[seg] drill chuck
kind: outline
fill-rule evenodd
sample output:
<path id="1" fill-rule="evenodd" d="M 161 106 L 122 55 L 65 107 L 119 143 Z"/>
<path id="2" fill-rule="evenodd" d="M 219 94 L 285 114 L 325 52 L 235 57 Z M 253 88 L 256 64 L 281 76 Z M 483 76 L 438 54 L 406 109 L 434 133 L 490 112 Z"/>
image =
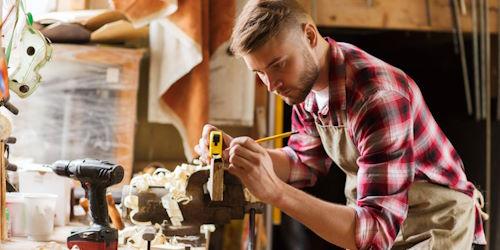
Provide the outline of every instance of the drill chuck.
<path id="1" fill-rule="evenodd" d="M 105 161 L 100 160 L 88 159 L 82 159 L 78 160 L 74 160 L 70 161 L 64 160 L 57 161 L 50 166 L 56 174 L 77 179 L 83 182 L 100 183 L 98 184 L 107 187 L 119 183 L 123 179 L 124 175 L 124 170 L 122 166 Z"/>

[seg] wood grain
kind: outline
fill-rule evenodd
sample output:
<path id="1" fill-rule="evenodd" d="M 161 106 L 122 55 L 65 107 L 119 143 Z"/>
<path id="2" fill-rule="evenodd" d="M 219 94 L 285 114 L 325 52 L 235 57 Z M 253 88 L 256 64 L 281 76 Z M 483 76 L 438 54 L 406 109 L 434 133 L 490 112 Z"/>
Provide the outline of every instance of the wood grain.
<path id="1" fill-rule="evenodd" d="M 432 25 L 429 26 L 427 20 L 426 1 L 404 0 L 373 0 L 373 7 L 368 6 L 366 0 L 299 0 L 305 8 L 311 15 L 315 19 L 318 26 L 329 27 L 364 28 L 427 31 L 442 31 L 451 32 L 452 28 L 452 20 L 449 0 L 437 0 L 429 1 L 431 4 L 430 8 Z M 497 10 L 498 4 L 496 0 L 489 0 L 489 26 L 492 33 L 497 33 Z M 471 0 L 465 0 L 466 7 L 467 11 L 467 15 L 460 15 L 461 24 L 464 32 L 471 32 Z"/>

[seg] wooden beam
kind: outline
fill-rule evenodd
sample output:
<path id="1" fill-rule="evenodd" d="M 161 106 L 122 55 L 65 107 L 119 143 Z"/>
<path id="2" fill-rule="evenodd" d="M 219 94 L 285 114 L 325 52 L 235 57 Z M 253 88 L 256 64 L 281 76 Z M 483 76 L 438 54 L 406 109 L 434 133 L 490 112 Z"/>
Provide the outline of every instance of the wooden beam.
<path id="1" fill-rule="evenodd" d="M 426 1 L 404 0 L 373 0 L 373 5 L 369 7 L 366 0 L 299 0 L 307 11 L 315 18 L 318 26 L 329 27 L 363 28 L 376 29 L 412 30 L 419 31 L 445 31 L 447 32 L 452 30 L 452 20 L 449 0 L 439 0 L 427 1 L 432 5 L 429 6 L 431 17 L 431 23 L 430 27 L 427 18 L 427 10 Z M 497 10 L 498 4 L 496 0 L 489 0 L 489 26 L 492 33 L 497 33 Z M 464 32 L 471 32 L 471 0 L 465 0 L 465 6 L 468 14 L 459 16 Z"/>
<path id="2" fill-rule="evenodd" d="M 7 238 L 7 231 L 6 210 L 6 172 L 7 172 L 5 164 L 5 158 L 3 154 L 5 145 L 4 141 L 0 141 L 0 150 L 1 154 L 0 159 L 0 210 L 0 242 L 6 240 Z"/>

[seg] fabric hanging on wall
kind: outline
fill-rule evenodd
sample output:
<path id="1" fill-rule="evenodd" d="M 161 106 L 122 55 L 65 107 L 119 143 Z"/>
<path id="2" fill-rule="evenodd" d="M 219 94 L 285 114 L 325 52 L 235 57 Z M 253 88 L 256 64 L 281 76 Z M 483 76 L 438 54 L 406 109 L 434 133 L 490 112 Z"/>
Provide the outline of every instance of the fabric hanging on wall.
<path id="1" fill-rule="evenodd" d="M 229 41 L 235 21 L 236 17 L 248 0 L 212 0 L 210 7 L 210 24 L 211 34 L 216 34 L 210 36 L 210 78 L 209 101 L 210 103 L 209 122 L 215 125 L 246 126 L 253 126 L 254 119 L 255 97 L 255 74 L 249 70 L 243 60 L 228 53 Z"/>
<path id="2" fill-rule="evenodd" d="M 254 118 L 255 94 L 255 74 L 248 69 L 244 61 L 228 53 L 229 41 L 222 44 L 211 57 L 210 66 L 210 102 L 209 123 L 219 125 L 230 125 L 253 126 Z"/>
<path id="3" fill-rule="evenodd" d="M 151 56 L 148 109 L 148 122 L 173 124 L 179 132 L 182 138 L 185 157 L 190 161 L 193 157 L 193 148 L 197 144 L 203 125 L 209 121 L 209 110 L 217 110 L 211 114 L 218 114 L 216 121 L 223 121 L 228 125 L 252 125 L 253 121 L 254 91 L 254 78 L 243 62 L 233 63 L 235 59 L 222 51 L 226 50 L 238 8 L 244 4 L 243 0 L 214 0 L 210 1 L 179 1 L 178 11 L 166 19 L 157 20 L 151 23 L 150 30 L 150 42 Z M 220 96 L 233 96 L 236 92 L 240 98 L 231 98 L 232 103 L 228 106 L 227 102 L 218 102 L 218 109 L 215 100 L 223 100 Z M 235 107 L 236 111 L 227 112 L 230 107 Z M 213 68 L 211 64 L 222 66 Z M 219 115 L 228 114 L 229 118 Z M 213 98 L 216 92 L 219 98 Z M 221 107 L 225 108 L 223 113 Z"/>
<path id="4" fill-rule="evenodd" d="M 139 28 L 145 26 L 154 20 L 163 17 L 165 17 L 177 11 L 178 7 L 178 0 L 109 0 L 112 9 L 117 10 L 123 13 L 127 18 L 134 26 L 135 28 Z"/>

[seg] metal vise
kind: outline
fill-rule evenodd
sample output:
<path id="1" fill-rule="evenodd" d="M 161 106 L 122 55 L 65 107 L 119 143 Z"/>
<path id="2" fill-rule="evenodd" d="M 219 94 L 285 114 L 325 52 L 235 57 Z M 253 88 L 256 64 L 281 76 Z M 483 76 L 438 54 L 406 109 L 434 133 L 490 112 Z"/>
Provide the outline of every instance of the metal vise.
<path id="1" fill-rule="evenodd" d="M 222 201 L 213 201 L 207 187 L 210 176 L 210 170 L 201 170 L 194 173 L 189 177 L 186 189 L 186 194 L 193 199 L 185 205 L 178 204 L 183 216 L 182 226 L 175 226 L 171 223 L 168 215 L 161 203 L 161 198 L 168 192 L 162 187 L 150 187 L 148 191 L 137 193 L 134 187 L 130 187 L 133 195 L 138 195 L 139 212 L 134 215 L 133 219 L 137 221 L 144 222 L 150 221 L 154 224 L 157 223 L 162 225 L 163 234 L 166 236 L 203 236 L 200 232 L 200 226 L 204 224 L 214 224 L 215 226 L 227 224 L 234 219 L 243 219 L 244 214 L 252 210 L 261 214 L 264 210 L 264 204 L 259 202 L 255 203 L 251 203 L 246 201 L 242 185 L 238 178 L 224 171 L 223 177 L 224 187 L 224 195 Z"/>

